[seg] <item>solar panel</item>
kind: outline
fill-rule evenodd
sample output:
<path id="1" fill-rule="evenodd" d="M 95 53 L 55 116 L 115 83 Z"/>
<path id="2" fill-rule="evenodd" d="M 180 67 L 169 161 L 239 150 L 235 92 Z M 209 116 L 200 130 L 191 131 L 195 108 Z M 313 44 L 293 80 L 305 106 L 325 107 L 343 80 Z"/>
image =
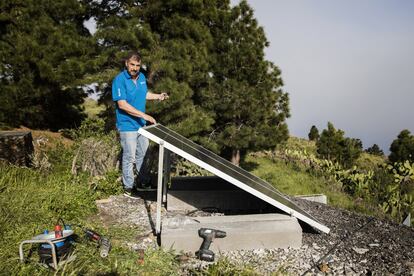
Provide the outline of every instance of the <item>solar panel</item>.
<path id="1" fill-rule="evenodd" d="M 291 201 L 274 187 L 270 184 L 245 170 L 235 165 L 223 158 L 188 139 L 183 136 L 160 124 L 155 124 L 140 129 L 139 133 L 151 140 L 159 144 L 162 142 L 164 147 L 231 183 L 287 213 L 325 233 L 329 233 L 330 229 L 322 224 Z"/>

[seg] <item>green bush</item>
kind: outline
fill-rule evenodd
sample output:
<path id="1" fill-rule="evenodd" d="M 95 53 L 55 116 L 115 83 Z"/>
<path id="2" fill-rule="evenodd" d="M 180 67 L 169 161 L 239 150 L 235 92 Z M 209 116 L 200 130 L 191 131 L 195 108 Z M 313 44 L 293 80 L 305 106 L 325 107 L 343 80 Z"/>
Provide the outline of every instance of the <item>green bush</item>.
<path id="1" fill-rule="evenodd" d="M 385 187 L 385 192 L 383 195 L 383 201 L 381 206 L 385 212 L 389 213 L 400 222 L 404 219 L 404 216 L 408 213 L 414 213 L 414 164 L 410 163 L 408 160 L 403 163 L 395 163 L 392 165 L 385 166 L 388 173 L 393 176 L 393 181 L 382 185 Z"/>
<path id="2" fill-rule="evenodd" d="M 62 130 L 62 133 L 67 137 L 74 140 L 78 140 L 85 139 L 91 137 L 103 138 L 104 137 L 108 134 L 105 130 L 105 122 L 103 119 L 94 117 L 92 118 L 88 118 L 82 121 L 81 125 L 77 128 L 72 129 L 68 129 Z"/>
<path id="3" fill-rule="evenodd" d="M 317 158 L 315 155 L 302 150 L 297 150 L 298 146 L 293 149 L 285 149 L 267 153 L 268 157 L 274 160 L 283 160 L 288 164 L 299 170 L 306 171 L 312 175 L 317 176 L 322 176 L 336 183 L 340 183 L 342 190 L 357 199 L 363 199 L 366 203 L 368 208 L 379 216 L 389 215 L 400 223 L 406 213 L 414 213 L 414 171 L 413 164 L 407 161 L 403 163 L 395 163 L 392 165 L 387 165 L 383 157 L 375 156 L 365 153 L 360 158 L 357 163 L 360 167 L 357 166 L 347 169 L 338 163 L 330 160 Z M 266 177 L 265 173 L 262 177 Z M 269 179 L 273 177 L 268 176 Z"/>

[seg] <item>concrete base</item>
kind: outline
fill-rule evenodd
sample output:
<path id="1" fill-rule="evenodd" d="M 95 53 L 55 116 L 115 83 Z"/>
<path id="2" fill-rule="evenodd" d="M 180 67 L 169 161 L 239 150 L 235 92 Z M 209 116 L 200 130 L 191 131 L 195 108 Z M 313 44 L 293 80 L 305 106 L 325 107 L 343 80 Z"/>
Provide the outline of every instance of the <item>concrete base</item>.
<path id="1" fill-rule="evenodd" d="M 323 204 L 327 204 L 327 196 L 323 194 L 312 194 L 310 195 L 299 195 L 295 196 L 295 197 L 303 199 L 314 202 L 322 203 Z"/>
<path id="2" fill-rule="evenodd" d="M 162 224 L 161 239 L 161 245 L 165 248 L 171 248 L 177 251 L 194 252 L 198 250 L 203 240 L 198 235 L 199 228 L 210 228 L 224 231 L 228 234 L 225 238 L 215 239 L 209 248 L 214 252 L 245 249 L 244 250 L 258 249 L 285 248 L 291 247 L 298 248 L 302 245 L 302 230 L 296 218 L 281 214 L 260 214 L 256 215 L 223 216 L 201 217 L 177 217 L 164 219 Z"/>

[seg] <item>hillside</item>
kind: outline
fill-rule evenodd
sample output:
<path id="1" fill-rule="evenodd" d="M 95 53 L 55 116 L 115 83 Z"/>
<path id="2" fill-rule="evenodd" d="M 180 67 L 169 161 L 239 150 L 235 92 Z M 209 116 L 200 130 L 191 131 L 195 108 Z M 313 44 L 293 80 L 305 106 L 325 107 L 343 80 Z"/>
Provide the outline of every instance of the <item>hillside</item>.
<path id="1" fill-rule="evenodd" d="M 154 237 L 149 232 L 151 214 L 154 210 L 154 202 L 150 200 L 128 203 L 122 195 L 118 171 L 109 171 L 104 175 L 94 177 L 87 173 L 70 174 L 73 160 L 82 142 L 65 139 L 60 133 L 33 131 L 34 142 L 37 150 L 50 165 L 31 168 L 20 168 L 0 163 L 0 264 L 0 270 L 11 274 L 30 275 L 44 275 L 49 270 L 38 265 L 35 249 L 28 263 L 20 264 L 16 252 L 16 244 L 53 227 L 59 218 L 63 218 L 67 223 L 72 224 L 77 235 L 82 236 L 81 226 L 94 229 L 113 240 L 111 255 L 106 259 L 101 259 L 95 246 L 79 237 L 75 242 L 77 260 L 62 268 L 69 274 L 137 274 L 180 275 L 184 274 L 223 275 L 217 273 L 257 275 L 270 274 L 298 274 L 310 269 L 315 274 L 320 268 L 335 273 L 347 273 L 382 274 L 386 272 L 409 275 L 414 261 L 411 252 L 414 238 L 412 229 L 391 222 L 377 205 L 346 193 L 342 184 L 323 174 L 310 171 L 294 158 L 289 163 L 285 157 L 275 152 L 262 152 L 250 154 L 243 163 L 244 167 L 275 186 L 288 195 L 323 193 L 328 196 L 329 206 L 293 199 L 333 231 L 328 235 L 305 231 L 302 248 L 227 252 L 222 254 L 217 263 L 210 266 L 190 256 L 177 256 L 177 252 L 156 248 Z M 304 149 L 308 152 L 315 151 L 314 145 L 306 140 L 292 138 L 288 143 L 290 150 Z M 202 173 L 190 164 L 184 164 L 181 173 Z M 317 268 L 324 260 L 317 261 L 326 254 L 328 258 L 326 267 Z M 103 213 L 104 204 L 111 207 Z M 361 215 L 360 212 L 374 216 Z"/>
<path id="2" fill-rule="evenodd" d="M 315 232 L 311 229 L 304 228 L 302 244 L 301 248 L 242 250 L 223 252 L 216 252 L 218 261 L 214 265 L 209 267 L 210 263 L 197 260 L 193 254 L 184 254 L 176 252 L 181 275 L 192 275 L 197 271 L 202 271 L 202 275 L 275 275 L 302 275 L 306 272 L 313 275 L 323 272 L 335 275 L 383 275 L 387 274 L 404 275 L 412 275 L 414 271 L 414 256 L 412 252 L 414 245 L 414 229 L 388 221 L 362 215 L 339 208 L 293 198 L 293 201 L 332 230 L 329 234 Z M 127 225 L 132 228 L 140 228 L 145 234 L 137 235 L 135 239 L 129 240 L 128 246 L 137 252 L 142 252 L 156 248 L 156 240 L 151 234 L 151 218 L 155 217 L 156 201 L 149 199 L 132 200 L 121 196 L 111 196 L 109 199 L 98 203 L 99 215 L 107 225 L 116 224 Z M 164 209 L 163 215 L 171 215 Z"/>

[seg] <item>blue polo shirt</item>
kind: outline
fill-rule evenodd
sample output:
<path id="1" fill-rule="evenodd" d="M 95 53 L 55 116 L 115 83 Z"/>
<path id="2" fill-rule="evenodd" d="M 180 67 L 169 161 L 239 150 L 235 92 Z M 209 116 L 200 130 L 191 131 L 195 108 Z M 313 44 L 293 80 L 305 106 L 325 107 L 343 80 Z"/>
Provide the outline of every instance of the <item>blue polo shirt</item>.
<path id="1" fill-rule="evenodd" d="M 126 70 L 124 70 L 114 78 L 112 85 L 112 98 L 115 102 L 119 100 L 125 100 L 131 105 L 138 110 L 145 113 L 146 98 L 147 92 L 147 85 L 145 76 L 140 72 L 135 84 L 131 77 Z M 137 131 L 140 127 L 145 126 L 146 122 L 144 119 L 130 115 L 116 106 L 116 126 L 119 131 Z"/>

